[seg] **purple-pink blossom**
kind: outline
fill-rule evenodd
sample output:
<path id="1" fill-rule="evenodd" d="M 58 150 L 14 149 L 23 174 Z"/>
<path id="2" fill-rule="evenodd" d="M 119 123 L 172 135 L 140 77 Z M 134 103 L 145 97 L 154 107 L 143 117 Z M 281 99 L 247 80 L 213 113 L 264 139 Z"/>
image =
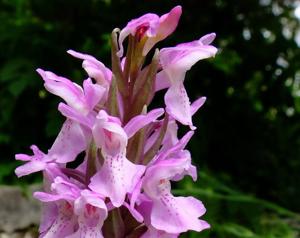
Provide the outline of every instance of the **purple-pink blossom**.
<path id="1" fill-rule="evenodd" d="M 69 54 L 83 61 L 82 66 L 88 76 L 80 86 L 69 79 L 41 69 L 36 70 L 43 79 L 46 90 L 62 99 L 58 106 L 59 111 L 66 119 L 57 137 L 47 152 L 40 151 L 36 145 L 30 146 L 34 155 L 16 154 L 16 159 L 26 162 L 14 170 L 19 177 L 42 171 L 44 178 L 44 191 L 34 192 L 34 197 L 43 203 L 43 212 L 39 231 L 42 238 L 78 238 L 117 237 L 174 238 L 190 230 L 199 232 L 210 227 L 208 223 L 201 218 L 206 211 L 202 202 L 193 197 L 173 196 L 171 184 L 190 175 L 195 182 L 198 175 L 196 167 L 192 163 L 192 157 L 186 146 L 196 130 L 191 118 L 205 102 L 206 97 L 201 97 L 191 103 L 184 85 L 185 74 L 197 61 L 215 56 L 217 50 L 211 43 L 215 37 L 214 33 L 203 36 L 198 40 L 155 51 L 153 58 L 148 65 L 144 63 L 147 55 L 157 42 L 163 40 L 173 32 L 177 26 L 182 10 L 180 6 L 176 6 L 170 12 L 160 16 L 150 13 L 132 20 L 121 30 L 115 29 L 112 33 L 112 70 L 92 56 L 72 50 L 68 50 Z M 166 90 L 162 107 L 153 109 L 152 100 L 158 90 Z M 179 137 L 177 132 L 180 125 L 186 126 L 187 131 L 185 135 Z M 71 162 L 77 162 L 83 153 L 84 159 L 74 167 Z M 128 47 L 122 46 L 127 42 Z M 124 48 L 128 51 L 124 55 Z"/>
<path id="2" fill-rule="evenodd" d="M 180 17 L 182 12 L 181 6 L 175 6 L 169 13 L 165 14 L 160 17 L 158 15 L 150 13 L 144 15 L 138 18 L 132 20 L 128 23 L 126 27 L 121 30 L 119 40 L 120 47 L 120 51 L 118 52 L 118 56 L 122 57 L 123 53 L 123 40 L 130 35 L 137 37 L 139 41 L 143 41 L 144 45 L 142 53 L 144 55 L 146 55 L 156 43 L 164 39 L 168 36 L 174 31 L 177 26 Z"/>

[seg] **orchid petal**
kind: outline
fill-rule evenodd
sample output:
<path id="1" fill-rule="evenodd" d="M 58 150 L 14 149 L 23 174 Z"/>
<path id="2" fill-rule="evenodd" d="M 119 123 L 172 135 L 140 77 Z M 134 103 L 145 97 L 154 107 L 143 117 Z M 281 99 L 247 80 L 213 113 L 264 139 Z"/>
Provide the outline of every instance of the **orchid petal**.
<path id="1" fill-rule="evenodd" d="M 78 154 L 85 150 L 87 143 L 85 136 L 79 124 L 70 120 L 66 120 L 62 128 L 50 150 L 49 149 L 48 155 L 59 163 L 65 163 L 69 162 L 74 161 Z"/>
<path id="2" fill-rule="evenodd" d="M 202 203 L 198 200 L 192 197 L 174 197 L 171 195 L 163 197 L 161 201 L 154 201 L 151 216 L 151 222 L 152 226 L 159 230 L 162 230 L 168 233 L 180 233 L 185 232 L 189 230 L 194 230 L 199 232 L 205 229 L 209 228 L 209 224 L 204 221 L 197 219 L 205 213 L 205 208 Z M 165 218 L 168 217 L 168 219 Z"/>
<path id="3" fill-rule="evenodd" d="M 135 134 L 135 133 L 148 124 L 154 121 L 164 113 L 164 109 L 160 108 L 159 109 L 155 109 L 149 112 L 145 115 L 140 115 L 133 118 L 128 122 L 124 128 L 125 131 L 129 139 L 130 138 Z"/>
<path id="4" fill-rule="evenodd" d="M 85 80 L 83 84 L 84 86 L 84 90 L 78 85 L 74 83 L 68 79 L 58 76 L 51 72 L 42 70 L 43 69 L 37 69 L 37 71 L 42 77 L 45 83 L 44 84 L 45 88 L 50 92 L 64 99 L 68 105 L 72 107 L 84 115 L 86 115 L 91 111 L 92 111 L 95 106 L 100 100 L 106 92 L 105 88 L 99 85 L 92 83 L 91 79 Z"/>
<path id="5" fill-rule="evenodd" d="M 86 107 L 85 103 L 82 98 L 83 94 L 83 91 L 81 87 L 68 79 L 58 76 L 55 74 L 51 72 L 42 70 L 43 69 L 37 69 L 37 71 L 42 77 L 45 83 L 44 85 L 47 90 L 53 94 L 59 96 L 64 99 L 67 103 L 69 105 L 79 111 L 85 114 L 88 112 L 88 108 Z"/>
<path id="6" fill-rule="evenodd" d="M 51 193 L 40 192 L 36 192 L 34 193 L 34 197 L 41 201 L 46 202 L 51 202 L 55 201 L 62 200 L 73 202 L 80 194 L 80 188 L 78 187 L 74 184 L 61 177 L 56 177 L 51 185 Z"/>
<path id="7" fill-rule="evenodd" d="M 39 232 L 42 233 L 43 233 L 49 229 L 54 222 L 56 218 L 58 215 L 58 209 L 55 203 L 43 203 L 42 206 L 41 219 L 39 228 Z"/>
<path id="8" fill-rule="evenodd" d="M 192 125 L 191 115 L 190 102 L 183 84 L 181 83 L 178 83 L 174 84 L 170 87 L 165 95 L 166 110 L 172 117 L 181 123 L 185 125 L 189 125 L 193 130 L 194 128 Z"/>
<path id="9" fill-rule="evenodd" d="M 48 163 L 52 161 L 52 159 L 41 151 L 39 150 L 37 146 L 33 145 L 32 144 L 31 148 L 33 152 L 33 155 L 31 156 L 24 154 L 16 154 L 16 156 L 15 156 L 17 160 L 28 161 L 27 163 L 16 168 L 15 172 L 18 177 L 21 177 L 33 173 L 44 170 L 47 166 Z"/>
<path id="10" fill-rule="evenodd" d="M 163 70 L 158 73 L 157 73 L 155 81 L 155 92 L 159 91 L 163 89 L 168 88 L 171 86 L 171 83 L 168 77 L 168 76 L 164 70 Z"/>
<path id="11" fill-rule="evenodd" d="M 75 214 L 77 214 L 78 218 L 79 227 L 76 233 L 73 234 L 67 237 L 70 238 L 80 238 L 84 237 L 89 238 L 98 238 L 104 237 L 101 230 L 103 223 L 107 216 L 107 209 L 105 203 L 99 195 L 92 192 L 88 190 L 83 190 L 80 197 L 75 201 L 74 210 L 75 208 Z"/>
<path id="12" fill-rule="evenodd" d="M 214 40 L 216 36 L 216 35 L 215 33 L 212 33 L 205 35 L 198 40 L 204 45 L 207 45 L 211 44 Z"/>
<path id="13" fill-rule="evenodd" d="M 112 156 L 116 155 L 122 151 L 126 148 L 128 138 L 124 130 L 121 126 L 119 121 L 116 120 L 117 118 L 112 117 L 108 115 L 105 111 L 102 110 L 98 113 L 97 117 L 96 122 L 92 130 L 96 145 L 101 148 L 108 154 Z"/>
<path id="14" fill-rule="evenodd" d="M 159 153 L 155 162 L 156 162 L 167 159 L 169 157 L 173 155 L 171 154 L 175 154 L 179 152 L 184 149 L 191 138 L 193 136 L 194 132 L 195 131 L 189 131 L 179 140 L 177 140 L 177 141 L 174 145 L 170 147 L 166 150 L 164 150 Z"/>
<path id="15" fill-rule="evenodd" d="M 148 28 L 146 34 L 149 36 L 153 35 L 155 30 L 157 29 L 159 21 L 159 17 L 155 14 L 149 13 L 138 18 L 134 19 L 129 22 L 128 23 L 126 27 L 121 30 L 119 37 L 119 45 L 120 49 L 117 53 L 118 56 L 121 57 L 123 56 L 123 50 L 124 50 L 123 46 L 123 42 L 128 35 L 135 35 L 136 31 L 139 27 L 146 27 Z"/>
<path id="16" fill-rule="evenodd" d="M 202 97 L 194 101 L 191 105 L 191 114 L 194 115 L 199 109 L 200 108 L 202 107 L 206 100 L 206 97 Z"/>
<path id="17" fill-rule="evenodd" d="M 15 169 L 15 172 L 18 177 L 20 177 L 44 170 L 46 168 L 47 164 L 46 162 L 42 161 L 32 161 L 20 166 Z"/>
<path id="18" fill-rule="evenodd" d="M 182 155 L 183 157 L 179 156 L 179 158 L 161 161 L 153 166 L 149 167 L 144 178 L 143 187 L 145 192 L 152 200 L 152 206 L 150 214 L 151 225 L 158 230 L 162 230 L 168 233 L 178 234 L 190 230 L 200 231 L 209 227 L 207 223 L 198 219 L 201 216 L 205 213 L 205 209 L 202 203 L 193 197 L 174 197 L 171 193 L 171 187 L 170 180 L 175 180 L 185 174 L 189 174 L 194 169 L 191 169 L 191 160 L 189 156 Z M 168 220 L 164 219 L 169 216 Z"/>
<path id="19" fill-rule="evenodd" d="M 91 79 L 89 78 L 85 80 L 84 79 L 83 86 L 84 92 L 87 105 L 91 112 L 104 95 L 106 91 L 106 89 L 105 88 L 97 84 L 93 84 Z"/>
<path id="20" fill-rule="evenodd" d="M 156 198 L 159 197 L 162 190 L 169 190 L 169 192 L 171 188 L 165 189 L 167 188 L 157 189 L 156 188 L 156 187 L 161 185 L 162 181 L 166 182 L 173 179 L 174 177 L 179 176 L 182 174 L 186 174 L 190 170 L 191 162 L 190 158 L 186 157 L 182 158 L 171 159 L 160 161 L 156 164 L 155 164 L 148 168 L 145 176 L 143 182 L 143 187 L 148 196 L 152 198 Z"/>
<path id="21" fill-rule="evenodd" d="M 105 65 L 92 56 L 74 51 L 75 50 L 69 50 L 66 52 L 75 57 L 83 60 L 83 61 L 82 65 L 86 72 L 88 73 L 89 77 L 93 78 L 101 85 L 107 89 L 109 85 L 111 80 L 112 74 L 111 70 L 106 67 L 105 66 Z"/>
<path id="22" fill-rule="evenodd" d="M 164 39 L 168 36 L 173 33 L 176 28 L 178 24 L 179 19 L 182 13 L 182 9 L 181 6 L 176 6 L 168 13 L 161 16 L 159 20 L 159 23 L 157 31 L 154 37 L 149 37 L 149 38 L 146 42 L 143 50 L 143 54 L 144 56 L 148 54 L 148 53 L 155 44 L 160 41 Z"/>
<path id="23" fill-rule="evenodd" d="M 187 43 L 180 44 L 174 47 L 165 48 L 160 51 L 160 61 L 164 73 L 161 73 L 160 80 L 163 82 L 156 81 L 156 89 L 158 90 L 163 88 L 167 86 L 167 77 L 170 83 L 170 86 L 165 96 L 165 101 L 167 108 L 167 112 L 175 119 L 181 123 L 185 125 L 189 125 L 191 129 L 196 129 L 192 124 L 191 117 L 193 113 L 191 108 L 189 99 L 183 85 L 184 78 L 187 71 L 199 60 L 207 58 L 212 57 L 216 54 L 217 50 L 214 46 L 208 45 L 214 38 L 216 34 L 210 34 L 202 37 L 198 40 Z"/>
<path id="24" fill-rule="evenodd" d="M 172 147 L 178 142 L 177 131 L 178 133 L 178 126 L 175 120 L 169 120 L 169 121 L 167 129 L 166 134 L 163 141 L 163 145 L 160 151 L 161 152 L 171 148 Z"/>
<path id="25" fill-rule="evenodd" d="M 99 172 L 91 178 L 91 182 L 89 186 L 92 190 L 104 196 L 109 197 L 112 203 L 116 207 L 120 207 L 124 203 L 125 197 L 127 193 L 131 193 L 140 178 L 144 172 L 145 167 L 141 165 L 136 165 L 131 162 L 125 158 L 122 154 L 119 154 L 114 157 L 110 157 L 104 156 L 105 160 L 103 165 Z"/>
<path id="26" fill-rule="evenodd" d="M 66 237 L 74 232 L 76 228 L 76 221 L 74 217 L 70 217 L 65 215 L 64 213 L 60 212 L 59 214 L 51 226 L 49 230 L 41 234 L 41 237 L 46 238 L 51 238 Z"/>
<path id="27" fill-rule="evenodd" d="M 142 54 L 145 56 L 151 49 L 156 43 L 164 39 L 168 36 L 174 31 L 177 26 L 182 11 L 180 6 L 176 6 L 168 13 L 160 17 L 155 14 L 149 13 L 142 16 L 138 18 L 132 20 L 128 23 L 126 27 L 121 30 L 119 38 L 119 43 L 120 49 L 117 55 L 122 58 L 123 54 L 123 42 L 128 35 L 134 36 L 138 30 L 142 29 L 142 35 L 139 37 L 147 36 L 146 40 Z"/>
<path id="28" fill-rule="evenodd" d="M 182 180 L 184 176 L 188 175 L 192 177 L 193 181 L 196 181 L 197 179 L 197 170 L 195 166 L 191 164 L 191 155 L 189 151 L 187 150 L 182 150 L 184 151 L 180 151 L 175 154 L 172 155 L 172 159 L 183 159 L 189 161 L 189 165 L 182 173 L 178 174 L 175 175 L 172 179 L 172 181 L 177 181 Z"/>
<path id="29" fill-rule="evenodd" d="M 96 116 L 92 113 L 86 116 L 83 115 L 71 107 L 63 103 L 59 103 L 58 109 L 64 116 L 81 124 L 91 129 L 94 123 Z"/>
<path id="30" fill-rule="evenodd" d="M 79 224 L 79 229 L 74 233 L 65 237 L 66 238 L 104 238 L 103 233 L 102 235 L 101 227 L 89 227 L 84 224 L 80 223 Z"/>

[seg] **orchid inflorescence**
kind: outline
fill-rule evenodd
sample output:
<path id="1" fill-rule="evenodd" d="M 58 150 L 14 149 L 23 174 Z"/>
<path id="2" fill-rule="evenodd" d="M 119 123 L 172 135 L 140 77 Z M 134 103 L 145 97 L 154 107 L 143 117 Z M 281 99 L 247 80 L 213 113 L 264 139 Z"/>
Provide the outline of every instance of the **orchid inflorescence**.
<path id="1" fill-rule="evenodd" d="M 156 43 L 164 39 L 174 31 L 181 15 L 181 7 L 177 6 L 168 13 L 160 17 L 154 14 L 146 14 L 129 22 L 125 28 L 113 30 L 111 38 L 112 71 L 92 56 L 70 50 L 69 54 L 84 61 L 82 65 L 88 75 L 82 87 L 66 78 L 41 69 L 36 70 L 43 78 L 45 89 L 66 101 L 59 103 L 58 109 L 66 119 L 56 139 L 47 154 L 39 150 L 37 146 L 31 145 L 33 155 L 17 154 L 15 159 L 27 162 L 15 170 L 18 177 L 42 171 L 44 179 L 44 192 L 34 192 L 34 197 L 42 201 L 43 209 L 39 231 L 41 237 L 47 238 L 116 237 L 141 237 L 145 238 L 166 237 L 176 237 L 189 230 L 199 231 L 209 228 L 208 223 L 198 218 L 205 213 L 205 208 L 201 202 L 193 197 L 174 197 L 171 192 L 171 181 L 179 181 L 186 175 L 190 175 L 195 182 L 197 178 L 196 167 L 191 164 L 191 155 L 185 147 L 196 129 L 192 122 L 192 115 L 205 103 L 205 97 L 201 97 L 191 104 L 183 84 L 186 72 L 198 61 L 216 55 L 217 49 L 209 44 L 216 38 L 214 33 L 206 35 L 198 40 L 155 51 L 149 64 L 145 65 L 146 56 Z M 164 98 L 166 107 L 148 111 L 148 107 L 156 92 L 167 88 Z M 188 126 L 189 130 L 181 139 L 177 137 L 178 123 Z M 73 169 L 69 163 L 80 160 L 81 153 L 85 154 L 83 162 Z M 127 40 L 126 55 L 122 44 Z"/>

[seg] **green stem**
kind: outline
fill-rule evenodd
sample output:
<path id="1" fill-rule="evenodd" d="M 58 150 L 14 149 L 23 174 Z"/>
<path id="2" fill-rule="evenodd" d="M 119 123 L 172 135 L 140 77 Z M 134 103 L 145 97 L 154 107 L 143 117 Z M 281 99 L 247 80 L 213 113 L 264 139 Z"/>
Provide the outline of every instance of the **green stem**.
<path id="1" fill-rule="evenodd" d="M 88 152 L 87 159 L 86 176 L 86 184 L 88 184 L 90 183 L 90 179 L 97 171 L 96 164 L 97 152 L 97 148 L 94 142 L 95 141 L 92 141 L 89 147 Z"/>
<path id="2" fill-rule="evenodd" d="M 125 230 L 123 221 L 121 215 L 120 210 L 121 209 L 117 208 L 113 210 L 112 211 L 112 223 L 115 236 L 115 238 L 123 238 L 124 236 L 124 230 Z"/>

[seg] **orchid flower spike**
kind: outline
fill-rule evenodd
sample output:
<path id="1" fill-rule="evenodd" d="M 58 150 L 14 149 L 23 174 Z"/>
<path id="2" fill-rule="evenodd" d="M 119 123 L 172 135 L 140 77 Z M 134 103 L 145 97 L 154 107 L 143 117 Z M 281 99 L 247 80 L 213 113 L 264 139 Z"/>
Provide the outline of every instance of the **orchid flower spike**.
<path id="1" fill-rule="evenodd" d="M 130 21 L 121 31 L 113 30 L 111 37 L 112 70 L 107 67 L 93 56 L 70 50 L 66 51 L 71 55 L 82 60 L 82 66 L 89 78 L 83 80 L 82 85 L 48 71 L 38 69 L 47 91 L 61 98 L 58 109 L 65 118 L 61 129 L 49 150 L 44 153 L 35 145 L 31 146 L 34 155 L 17 154 L 15 158 L 26 163 L 16 168 L 15 173 L 19 177 L 38 172 L 43 172 L 43 191 L 33 193 L 34 197 L 42 202 L 43 210 L 39 229 L 40 237 L 47 238 L 96 238 L 111 237 L 178 238 L 183 233 L 191 230 L 199 232 L 210 227 L 201 217 L 206 211 L 202 202 L 193 197 L 173 196 L 171 183 L 180 180 L 188 174 L 195 182 L 198 176 L 197 169 L 192 163 L 192 154 L 185 148 L 196 130 L 192 122 L 192 118 L 205 101 L 207 97 L 200 97 L 191 103 L 184 87 L 185 74 L 197 61 L 214 56 L 218 50 L 211 44 L 215 37 L 214 33 L 206 35 L 195 41 L 161 49 L 156 49 L 151 61 L 146 60 L 147 55 L 154 45 L 171 34 L 177 26 L 182 10 L 180 6 L 175 6 L 170 12 L 160 16 L 150 13 Z M 167 90 L 164 97 L 165 105 L 156 109 L 152 102 L 156 92 L 163 89 Z M 191 128 L 182 137 L 178 137 L 179 124 L 187 125 Z M 123 44 L 128 37 L 128 44 L 125 54 Z"/>

